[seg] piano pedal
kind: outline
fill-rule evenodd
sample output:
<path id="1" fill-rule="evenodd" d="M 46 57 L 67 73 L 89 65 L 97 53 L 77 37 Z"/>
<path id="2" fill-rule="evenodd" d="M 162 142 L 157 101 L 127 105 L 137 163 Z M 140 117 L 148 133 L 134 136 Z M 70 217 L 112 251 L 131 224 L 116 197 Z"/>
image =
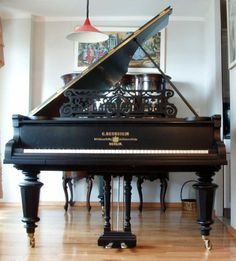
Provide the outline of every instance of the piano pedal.
<path id="1" fill-rule="evenodd" d="M 127 243 L 122 242 L 120 245 L 121 248 L 124 249 L 128 248 L 129 247 L 125 244 Z"/>
<path id="2" fill-rule="evenodd" d="M 107 249 L 111 249 L 113 245 L 113 242 L 108 243 L 105 247 Z"/>
<path id="3" fill-rule="evenodd" d="M 105 231 L 98 239 L 98 245 L 101 246 L 102 246 L 107 249 L 112 248 L 120 248 L 122 249 L 135 247 L 136 245 L 136 236 L 130 232 L 122 231 Z"/>

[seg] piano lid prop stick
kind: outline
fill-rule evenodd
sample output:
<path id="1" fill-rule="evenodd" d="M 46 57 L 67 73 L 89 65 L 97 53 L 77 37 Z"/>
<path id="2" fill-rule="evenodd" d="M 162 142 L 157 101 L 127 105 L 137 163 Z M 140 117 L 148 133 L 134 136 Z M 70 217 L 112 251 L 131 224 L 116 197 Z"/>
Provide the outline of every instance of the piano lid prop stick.
<path id="1" fill-rule="evenodd" d="M 190 110 L 198 119 L 199 116 L 193 108 L 184 97 L 173 83 L 165 74 L 161 69 L 159 65 L 155 62 L 149 54 L 142 46 L 138 41 L 136 38 L 134 39 L 137 44 L 141 49 L 147 56 L 153 64 L 159 71 L 167 82 L 171 85 L 174 90 L 180 97 Z"/>

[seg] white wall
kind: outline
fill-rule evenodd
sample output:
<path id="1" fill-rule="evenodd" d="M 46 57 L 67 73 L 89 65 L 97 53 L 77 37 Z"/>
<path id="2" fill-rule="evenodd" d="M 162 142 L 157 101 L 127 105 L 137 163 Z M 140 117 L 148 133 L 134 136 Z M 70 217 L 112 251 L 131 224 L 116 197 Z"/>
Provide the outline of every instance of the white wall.
<path id="1" fill-rule="evenodd" d="M 236 154 L 236 67 L 234 67 L 230 72 L 230 96 L 231 116 L 230 114 L 231 122 L 231 172 L 231 226 L 233 226 L 236 230 L 236 191 L 235 187 L 236 181 L 236 160 L 235 162 Z"/>
<path id="2" fill-rule="evenodd" d="M 39 22 L 35 21 L 34 23 L 33 40 L 34 38 L 33 55 L 33 62 L 32 73 L 33 77 L 32 92 L 32 108 L 38 106 L 41 102 L 45 100 L 55 93 L 57 89 L 63 86 L 63 82 L 61 78 L 60 78 L 63 74 L 72 72 L 74 59 L 73 55 L 74 49 L 74 42 L 66 40 L 65 36 L 73 27 L 73 23 L 69 22 Z"/>
<path id="3" fill-rule="evenodd" d="M 5 47 L 4 50 L 5 62 L 5 66 L 0 69 L 0 98 L 1 140 L 1 150 L 3 155 L 5 142 L 13 137 L 11 118 L 12 114 L 27 114 L 29 109 L 29 100 L 31 73 L 30 75 L 31 61 L 31 18 L 26 19 L 19 19 L 3 20 L 3 28 L 4 33 L 3 35 Z M 11 166 L 3 165 L 2 171 L 3 175 L 3 192 L 4 196 L 3 201 L 10 202 L 19 201 L 18 184 L 21 177 L 20 173 Z"/>
<path id="4" fill-rule="evenodd" d="M 207 88 L 202 92 L 204 93 L 206 108 L 207 106 L 208 115 L 218 114 L 223 115 L 222 110 L 222 83 L 221 60 L 221 26 L 219 16 L 220 18 L 220 1 L 211 0 L 211 8 L 209 8 L 206 18 L 205 37 L 205 43 L 206 47 L 205 52 L 205 60 L 206 64 L 205 69 L 205 79 Z M 214 178 L 214 182 L 218 185 L 218 189 L 216 191 L 216 202 L 215 207 L 217 215 L 222 216 L 223 214 L 223 168 L 218 172 L 217 172 Z"/>
<path id="5" fill-rule="evenodd" d="M 31 96 L 30 102 L 27 97 L 29 89 L 25 90 L 27 84 L 20 88 L 16 86 L 14 80 L 10 85 L 9 83 L 13 78 L 9 77 L 10 71 L 5 72 L 1 71 L 0 79 L 7 90 L 11 86 L 12 92 L 19 90 L 23 96 L 21 104 L 27 103 L 27 107 L 20 108 L 14 107 L 16 113 L 20 113 L 27 114 L 27 110 L 29 106 L 32 108 L 38 105 L 63 85 L 60 76 L 73 70 L 73 43 L 65 39 L 66 34 L 74 27 L 74 23 L 66 21 L 61 22 L 33 21 L 32 32 L 29 29 L 31 22 L 27 19 L 28 23 L 20 29 L 27 37 L 17 39 L 17 43 L 22 42 L 22 44 L 28 43 L 24 52 L 32 51 L 32 73 L 28 67 L 23 76 L 27 78 L 32 75 L 32 83 L 30 92 Z M 201 18 L 176 19 L 172 18 L 168 26 L 166 47 L 167 55 L 166 60 L 167 72 L 182 93 L 196 110 L 203 116 L 211 114 L 213 105 L 209 108 L 208 98 L 207 94 L 211 94 L 211 83 L 208 82 L 206 70 L 211 70 L 214 78 L 216 73 L 214 68 L 209 69 L 209 58 L 206 54 L 208 50 L 206 42 L 206 30 L 212 30 L 213 24 Z M 64 201 L 64 196 L 61 184 L 61 172 L 42 172 L 40 178 L 45 185 L 42 189 L 41 196 L 41 201 Z M 4 166 L 3 171 L 3 178 L 4 196 L 3 201 L 8 202 L 13 202 L 21 200 L 16 195 L 17 185 L 18 181 L 15 177 L 22 176 L 11 166 Z M 185 180 L 195 178 L 194 173 L 172 173 L 170 177 L 169 187 L 167 192 L 166 201 L 171 202 L 176 202 L 180 201 L 179 197 L 180 189 Z M 159 201 L 159 195 L 160 189 L 158 180 L 152 183 L 146 182 L 143 189 L 145 201 Z M 14 111 L 10 110 L 8 114 L 4 114 L 5 121 L 1 121 L 1 126 L 7 126 L 8 131 L 4 131 L 3 139 L 4 143 L 12 137 L 10 115 Z M 83 180 L 77 187 L 76 200 L 85 200 L 85 194 L 86 187 Z M 185 105 L 179 101 L 179 98 L 175 98 L 179 111 L 178 117 L 193 115 L 187 111 Z M 92 193 L 91 201 L 96 201 L 98 193 L 96 181 Z M 5 103 L 4 109 L 9 107 L 5 105 L 12 99 L 9 92 L 4 97 Z M 17 46 L 16 43 L 9 43 L 5 41 L 6 56 L 10 52 L 9 48 L 12 44 Z M 7 39 L 13 30 L 6 28 L 5 32 Z M 134 201 L 138 201 L 136 189 L 134 185 L 133 197 L 134 195 Z M 28 65 L 25 62 L 23 67 L 20 62 L 16 67 L 23 68 Z M 12 20 L 4 22 L 11 24 L 17 24 Z M 31 36 L 33 46 L 30 50 L 30 40 Z M 211 40 L 214 47 L 215 42 Z M 138 21 L 137 26 L 141 25 Z M 105 27 L 110 24 L 104 24 Z M 4 70 L 8 69 L 7 65 Z"/>

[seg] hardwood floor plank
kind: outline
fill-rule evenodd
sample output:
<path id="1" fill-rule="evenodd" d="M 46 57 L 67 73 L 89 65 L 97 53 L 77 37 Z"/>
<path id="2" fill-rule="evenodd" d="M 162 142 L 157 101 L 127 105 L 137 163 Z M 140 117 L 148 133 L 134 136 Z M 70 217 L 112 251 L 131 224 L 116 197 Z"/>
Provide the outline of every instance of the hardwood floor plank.
<path id="1" fill-rule="evenodd" d="M 204 249 L 202 240 L 199 234 L 199 227 L 195 220 L 196 218 L 192 212 L 187 212 L 176 209 L 169 209 L 164 213 L 155 208 L 144 208 L 143 213 L 139 214 L 137 208 L 132 210 L 132 231 L 137 237 L 137 247 L 132 249 L 106 249 L 97 246 L 97 240 L 103 230 L 103 219 L 101 215 L 101 211 L 99 207 L 93 207 L 89 214 L 85 207 L 78 207 L 70 208 L 66 214 L 62 206 L 61 208 L 51 206 L 46 208 L 41 207 L 39 213 L 41 219 L 36 230 L 36 248 L 29 248 L 27 236 L 21 220 L 21 208 L 17 207 L 0 207 L 0 260 L 6 261 L 11 260 L 33 260 L 47 261 L 56 260 L 60 261 L 69 260 L 136 260 L 149 260 L 174 260 L 178 261 L 187 260 L 236 260 L 236 241 L 227 231 L 227 229 L 220 221 L 216 220 L 211 233 L 211 240 L 213 244 L 213 250 L 209 253 Z"/>

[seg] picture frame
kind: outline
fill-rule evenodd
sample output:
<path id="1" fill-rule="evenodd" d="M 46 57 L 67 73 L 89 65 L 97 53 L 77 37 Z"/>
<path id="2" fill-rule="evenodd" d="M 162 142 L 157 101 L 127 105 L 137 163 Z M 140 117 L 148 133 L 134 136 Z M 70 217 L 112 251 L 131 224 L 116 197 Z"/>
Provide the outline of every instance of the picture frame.
<path id="1" fill-rule="evenodd" d="M 74 49 L 74 71 L 79 73 L 86 69 L 90 65 L 95 62 L 101 57 L 130 35 L 133 32 L 138 28 L 134 27 L 119 27 L 121 28 L 113 27 L 106 27 L 104 28 L 100 28 L 101 31 L 109 34 L 109 39 L 105 42 L 92 44 L 88 44 L 75 42 Z M 165 73 L 165 58 L 166 56 L 165 51 L 166 33 L 166 29 L 163 29 L 156 35 L 147 40 L 143 45 L 144 49 L 147 50 L 150 55 Z M 152 63 L 141 49 L 139 48 L 134 55 L 129 65 L 128 73 L 159 73 L 158 69 Z"/>
<path id="2" fill-rule="evenodd" d="M 236 0 L 227 0 L 227 16 L 228 34 L 228 65 L 229 69 L 231 69 L 235 67 L 236 63 Z"/>

